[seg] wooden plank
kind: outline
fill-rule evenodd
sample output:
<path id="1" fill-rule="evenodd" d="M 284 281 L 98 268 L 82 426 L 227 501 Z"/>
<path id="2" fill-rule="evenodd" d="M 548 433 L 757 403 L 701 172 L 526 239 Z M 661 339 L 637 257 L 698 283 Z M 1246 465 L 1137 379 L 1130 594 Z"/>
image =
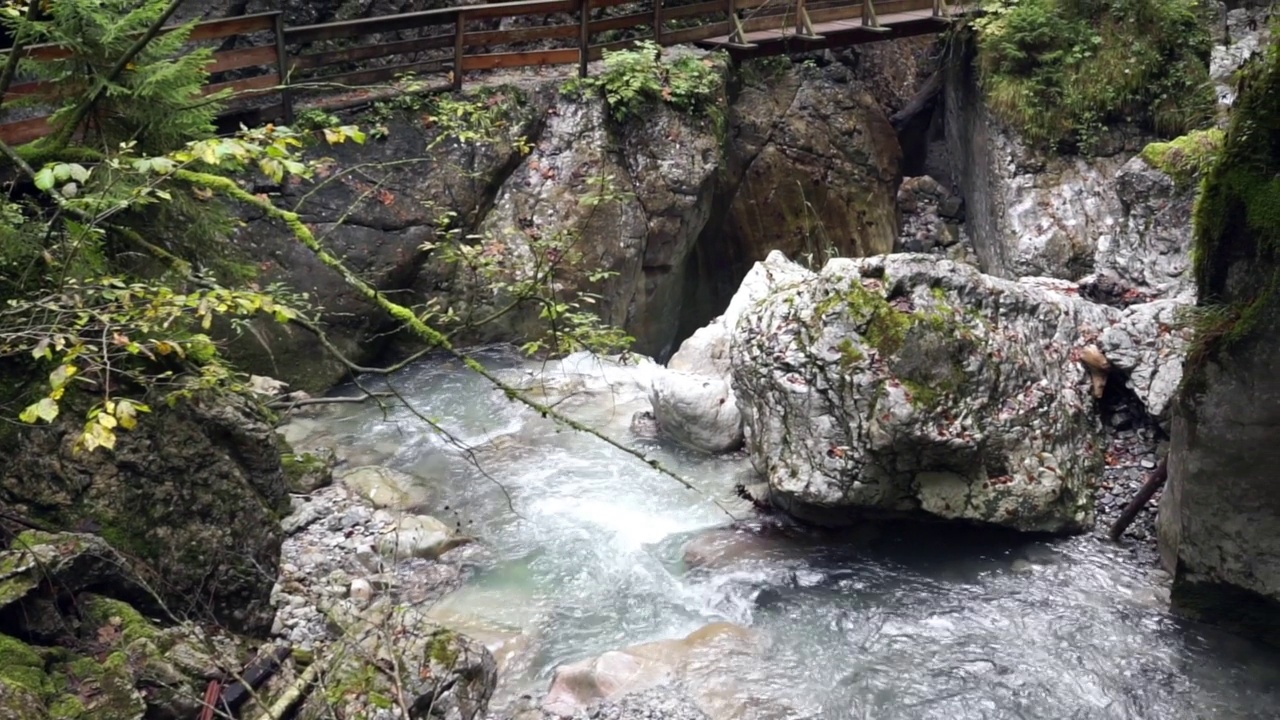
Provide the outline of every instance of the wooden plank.
<path id="1" fill-rule="evenodd" d="M 463 70 L 481 70 L 505 68 L 539 66 L 578 63 L 580 51 L 576 48 L 564 49 L 524 52 L 487 54 L 464 57 L 462 64 Z"/>
<path id="2" fill-rule="evenodd" d="M 580 27 L 575 23 L 524 28 L 466 33 L 463 40 L 464 46 L 472 47 L 504 44 L 542 39 L 570 38 L 577 37 Z"/>
<path id="3" fill-rule="evenodd" d="M 12 85 L 6 93 L 6 98 L 11 97 L 22 97 L 42 94 L 56 87 L 55 85 L 44 81 L 37 81 L 35 82 L 29 82 Z"/>
<path id="4" fill-rule="evenodd" d="M 605 51 L 612 52 L 628 49 L 636 45 L 639 40 L 621 40 L 592 46 L 589 51 L 589 58 L 594 61 L 603 58 Z"/>
<path id="5" fill-rule="evenodd" d="M 693 42 L 726 34 L 732 30 L 731 25 L 727 20 L 697 27 L 665 32 L 663 36 L 664 42 L 670 45 Z"/>
<path id="6" fill-rule="evenodd" d="M 591 10 L 633 4 L 640 6 L 651 7 L 655 0 L 591 0 L 590 5 Z M 644 12 L 650 12 L 647 8 Z"/>
<path id="7" fill-rule="evenodd" d="M 209 73 L 214 73 L 243 68 L 277 64 L 278 58 L 277 47 L 273 45 L 214 52 L 213 62 L 205 68 Z"/>
<path id="8" fill-rule="evenodd" d="M 653 16 L 651 12 L 646 12 L 593 21 L 589 24 L 591 34 L 613 30 L 642 26 L 648 27 L 652 25 Z"/>
<path id="9" fill-rule="evenodd" d="M 52 131 L 48 117 L 39 117 L 26 120 L 0 124 L 0 136 L 7 145 L 14 146 L 23 144 L 49 135 Z"/>
<path id="10" fill-rule="evenodd" d="M 713 0 L 709 2 L 702 2 L 674 8 L 663 7 L 663 21 L 688 17 L 724 13 L 726 4 L 721 0 Z"/>
<path id="11" fill-rule="evenodd" d="M 441 72 L 452 67 L 452 59 L 439 58 L 429 60 L 355 71 L 331 75 L 314 76 L 300 80 L 290 85 L 291 89 L 298 91 L 308 91 L 307 85 L 326 83 L 333 83 L 353 86 L 382 83 L 392 81 L 401 75 L 411 73 L 428 73 Z M 315 92 L 321 88 L 311 88 L 310 92 Z"/>
<path id="12" fill-rule="evenodd" d="M 202 92 L 206 95 L 230 88 L 234 93 L 248 90 L 260 90 L 274 87 L 280 84 L 280 78 L 278 73 L 273 72 L 268 74 L 226 82 L 207 85 Z"/>
<path id="13" fill-rule="evenodd" d="M 207 21 L 197 24 L 188 38 L 188 42 L 215 39 L 253 32 L 273 30 L 275 19 L 281 13 L 274 11 L 264 13 Z M 48 61 L 70 57 L 72 53 L 69 49 L 59 45 L 42 44 L 24 48 L 24 58 Z M 163 28 L 162 32 L 170 32 L 182 26 L 172 26 Z M 0 52 L 0 58 L 7 57 L 8 51 Z"/>
<path id="14" fill-rule="evenodd" d="M 526 2 L 499 3 L 493 4 L 465 6 L 457 9 L 471 19 L 494 18 L 502 18 L 531 15 L 574 12 L 578 6 L 576 0 L 530 0 Z"/>
<path id="15" fill-rule="evenodd" d="M 285 32 L 286 41 L 291 44 L 303 44 L 323 40 L 341 39 L 390 32 L 419 29 L 425 27 L 453 24 L 457 8 L 441 8 L 397 15 L 367 18 L 287 28 Z"/>
<path id="16" fill-rule="evenodd" d="M 453 43 L 453 33 L 394 42 L 360 46 L 338 50 L 297 55 L 292 60 L 292 69 L 297 70 L 305 70 L 338 64 L 385 57 L 395 55 L 451 47 Z"/>
<path id="17" fill-rule="evenodd" d="M 255 32 L 270 31 L 274 29 L 276 16 L 281 15 L 279 11 L 261 13 L 207 21 L 197 24 L 190 34 L 188 41 L 191 42 L 223 38 Z M 168 32 L 176 28 L 167 28 Z"/>

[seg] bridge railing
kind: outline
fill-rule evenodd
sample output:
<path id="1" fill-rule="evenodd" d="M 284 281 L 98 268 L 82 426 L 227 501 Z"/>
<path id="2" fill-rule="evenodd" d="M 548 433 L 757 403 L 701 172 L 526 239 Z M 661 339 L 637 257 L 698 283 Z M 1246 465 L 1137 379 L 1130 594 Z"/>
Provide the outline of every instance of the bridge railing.
<path id="1" fill-rule="evenodd" d="M 389 81 L 404 75 L 442 75 L 453 88 L 460 88 L 468 72 L 577 63 L 579 75 L 586 76 L 588 64 L 608 50 L 621 49 L 647 38 L 665 46 L 719 38 L 717 44 L 731 48 L 750 48 L 749 34 L 768 30 L 801 40 L 820 41 L 816 26 L 835 20 L 858 20 L 854 28 L 884 32 L 877 19 L 893 13 L 926 11 L 938 18 L 948 13 L 944 0 L 515 0 L 286 28 L 280 11 L 207 21 L 196 25 L 188 40 L 191 46 L 214 46 L 206 94 L 229 89 L 233 98 L 232 109 L 251 103 L 263 115 L 291 121 L 296 98 L 305 94 L 350 89 Z M 47 83 L 29 82 L 12 85 L 0 106 L 0 137 L 9 144 L 25 143 L 50 133 L 49 117 L 36 108 L 26 108 L 30 117 L 14 118 L 13 103 L 23 100 L 38 102 L 55 89 Z M 37 44 L 21 51 L 31 59 L 56 59 L 69 56 L 67 48 Z M 502 20 L 515 20 L 517 27 L 500 28 Z"/>

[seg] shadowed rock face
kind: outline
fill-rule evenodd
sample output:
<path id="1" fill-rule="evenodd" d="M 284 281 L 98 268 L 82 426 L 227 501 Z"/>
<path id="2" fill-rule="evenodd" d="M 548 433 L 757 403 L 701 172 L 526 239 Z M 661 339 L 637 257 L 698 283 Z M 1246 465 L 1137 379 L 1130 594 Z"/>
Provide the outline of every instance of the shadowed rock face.
<path id="1" fill-rule="evenodd" d="M 900 160 L 897 139 L 882 110 L 842 66 L 820 70 L 783 67 L 767 77 L 736 78 L 722 62 L 709 60 L 725 82 L 717 109 L 688 115 L 656 102 L 640 117 L 622 123 L 611 117 L 602 97 L 562 92 L 563 79 L 525 78 L 496 90 L 508 104 L 503 135 L 492 142 L 437 141 L 439 129 L 418 114 L 405 113 L 384 122 L 386 135 L 365 144 L 314 148 L 312 158 L 331 158 L 314 180 L 280 187 L 279 204 L 293 209 L 352 270 L 401 303 L 415 305 L 431 300 L 483 318 L 507 303 L 464 270 L 423 247 L 448 215 L 449 227 L 486 244 L 506 278 L 529 272 L 539 243 L 553 237 L 572 238 L 571 251 L 581 259 L 557 272 L 557 293 L 570 300 L 578 290 L 599 295 L 591 310 L 636 337 L 635 351 L 659 357 L 668 356 L 690 315 L 708 319 L 725 304 L 750 266 L 776 249 L 795 257 L 859 256 L 890 251 L 897 232 L 895 196 Z M 250 216 L 234 242 L 258 266 L 260 283 L 279 282 L 311 296 L 333 345 L 357 362 L 368 362 L 386 348 L 384 316 L 298 245 L 279 224 Z M 312 392 L 331 385 L 346 372 L 306 330 L 264 324 L 232 345 L 242 364 Z M 528 341 L 546 329 L 538 307 L 530 303 L 455 338 L 463 342 Z M 599 270 L 614 273 L 602 280 L 588 277 Z"/>
<path id="2" fill-rule="evenodd" d="M 1275 471 L 1280 461 L 1280 297 L 1277 293 L 1277 274 L 1280 270 L 1280 226 L 1276 220 L 1277 176 L 1280 164 L 1280 55 L 1273 46 L 1265 59 L 1246 75 L 1218 165 L 1209 174 L 1202 188 L 1196 228 L 1198 286 L 1204 304 L 1216 304 L 1219 317 L 1216 331 L 1228 333 L 1221 339 L 1206 334 L 1206 351 L 1188 360 L 1186 378 L 1177 404 L 1169 457 L 1169 483 L 1161 502 L 1159 522 L 1162 558 L 1175 575 L 1172 597 L 1174 610 L 1192 617 L 1221 624 L 1280 645 L 1280 485 Z"/>
<path id="3" fill-rule="evenodd" d="M 277 568 L 282 535 L 278 519 L 289 504 L 274 431 L 247 402 L 233 398 L 214 401 L 194 400 L 141 417 L 138 428 L 119 435 L 115 451 L 74 452 L 79 425 L 68 420 L 23 434 L 17 447 L 0 448 L 0 503 L 56 527 L 79 529 L 100 535 L 133 564 L 130 572 L 157 593 L 166 607 L 161 610 L 147 593 L 131 592 L 130 599 L 145 601 L 160 616 L 210 616 L 235 629 L 256 633 L 269 629 L 273 612 L 268 603 Z"/>

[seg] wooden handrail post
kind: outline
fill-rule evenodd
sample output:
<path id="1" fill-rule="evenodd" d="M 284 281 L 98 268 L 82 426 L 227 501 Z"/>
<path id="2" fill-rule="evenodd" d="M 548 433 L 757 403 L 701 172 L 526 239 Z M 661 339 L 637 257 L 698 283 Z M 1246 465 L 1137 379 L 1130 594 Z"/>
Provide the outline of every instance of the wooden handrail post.
<path id="1" fill-rule="evenodd" d="M 463 62 L 465 51 L 465 14 L 462 10 L 458 10 L 455 17 L 454 66 L 453 70 L 452 85 L 454 90 L 461 90 L 463 83 Z"/>
<path id="2" fill-rule="evenodd" d="M 579 77 L 585 79 L 588 75 L 588 68 L 590 49 L 590 0 L 579 0 L 580 25 L 579 30 Z"/>
<path id="3" fill-rule="evenodd" d="M 274 21 L 274 31 L 276 43 L 277 65 L 277 70 L 282 88 L 281 92 L 282 120 L 287 126 L 293 122 L 293 111 L 292 96 L 289 87 L 290 82 L 289 77 L 292 69 L 287 52 L 285 40 L 283 12 L 276 14 Z"/>
<path id="4" fill-rule="evenodd" d="M 653 29 L 654 41 L 660 45 L 662 44 L 663 8 L 663 0 L 653 0 L 654 7 L 653 20 Z"/>

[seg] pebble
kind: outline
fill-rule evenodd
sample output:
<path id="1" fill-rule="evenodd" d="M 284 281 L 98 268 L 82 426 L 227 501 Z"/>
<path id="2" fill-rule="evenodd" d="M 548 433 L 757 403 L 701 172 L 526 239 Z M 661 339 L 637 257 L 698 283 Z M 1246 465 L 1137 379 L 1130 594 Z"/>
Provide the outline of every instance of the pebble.
<path id="1" fill-rule="evenodd" d="M 1107 439 L 1108 464 L 1095 489 L 1096 535 L 1106 538 L 1111 526 L 1146 481 L 1149 470 L 1156 468 L 1157 437 L 1161 434 L 1157 425 L 1134 398 L 1104 412 L 1103 430 Z M 1153 569 L 1157 568 L 1159 558 L 1156 543 L 1155 521 L 1160 493 L 1157 493 L 1129 527 L 1120 543 L 1120 547 L 1131 555 L 1135 563 Z M 1116 422 L 1116 416 L 1123 416 L 1124 422 Z"/>
<path id="2" fill-rule="evenodd" d="M 366 607 L 372 601 L 373 595 L 373 588 L 369 581 L 362 578 L 357 578 L 350 583 L 349 596 L 360 608 Z"/>
<path id="3" fill-rule="evenodd" d="M 276 611 L 271 634 L 286 638 L 296 646 L 311 649 L 336 639 L 323 610 L 346 604 L 362 610 L 371 606 L 378 594 L 387 594 L 393 602 L 433 601 L 460 585 L 466 573 L 458 560 L 415 560 L 393 563 L 381 559 L 375 545 L 378 537 L 397 521 L 396 514 L 383 510 L 375 511 L 366 501 L 338 484 L 323 488 L 294 503 L 294 512 L 281 523 L 291 530 L 283 543 L 279 578 L 272 592 L 271 602 Z"/>

